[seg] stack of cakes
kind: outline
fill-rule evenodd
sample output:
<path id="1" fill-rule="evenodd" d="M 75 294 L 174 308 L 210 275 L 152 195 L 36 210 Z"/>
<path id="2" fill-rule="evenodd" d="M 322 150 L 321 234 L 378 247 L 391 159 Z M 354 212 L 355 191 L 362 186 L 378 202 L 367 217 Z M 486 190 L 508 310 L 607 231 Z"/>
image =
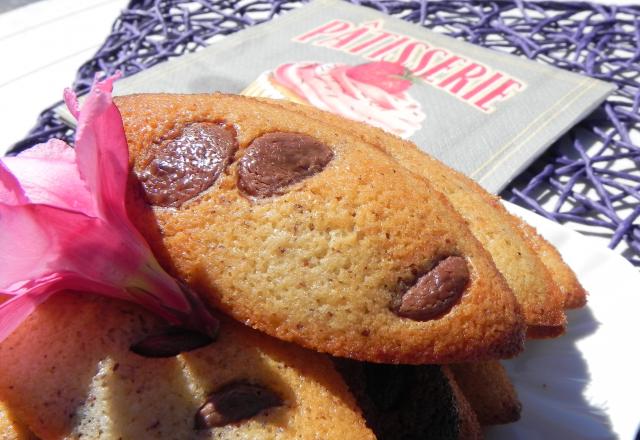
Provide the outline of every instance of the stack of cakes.
<path id="1" fill-rule="evenodd" d="M 169 325 L 136 305 L 74 292 L 57 295 L 41 306 L 0 346 L 0 429 L 5 438 L 73 438 L 360 439 L 479 438 L 482 425 L 516 421 L 521 406 L 498 360 L 518 355 L 526 338 L 561 336 L 566 325 L 564 309 L 585 304 L 585 292 L 556 250 L 475 183 L 419 151 L 414 145 L 375 128 L 294 103 L 216 94 L 212 95 L 135 95 L 117 99 L 130 149 L 131 169 L 127 204 L 131 217 L 166 270 L 199 294 L 221 319 L 220 333 L 215 340 Z"/>

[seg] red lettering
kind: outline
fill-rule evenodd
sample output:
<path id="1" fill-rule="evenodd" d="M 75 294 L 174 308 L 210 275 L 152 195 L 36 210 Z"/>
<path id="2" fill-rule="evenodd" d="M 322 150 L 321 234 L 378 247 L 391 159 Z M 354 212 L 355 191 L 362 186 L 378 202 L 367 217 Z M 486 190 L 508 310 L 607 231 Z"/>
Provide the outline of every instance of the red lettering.
<path id="1" fill-rule="evenodd" d="M 417 47 L 423 47 L 426 51 L 428 48 L 428 46 L 421 42 L 415 41 L 405 46 L 398 58 L 394 60 L 389 59 L 388 61 L 392 61 L 401 64 L 406 65 L 406 61 L 411 57 Z"/>
<path id="2" fill-rule="evenodd" d="M 519 88 L 523 85 L 517 81 L 512 79 L 508 79 L 500 85 L 480 99 L 473 103 L 477 107 L 485 111 L 492 111 L 493 109 L 487 106 L 493 101 L 502 97 L 508 97 L 508 91 L 512 86 L 516 86 Z"/>
<path id="3" fill-rule="evenodd" d="M 440 49 L 431 49 L 424 53 L 418 64 L 412 69 L 412 73 L 417 76 L 420 76 L 422 72 L 428 65 L 436 54 L 441 54 L 445 56 L 449 54 L 446 50 Z"/>
<path id="4" fill-rule="evenodd" d="M 501 73 L 495 73 L 493 76 L 486 80 L 464 95 L 462 97 L 463 100 L 469 100 L 475 96 L 478 93 L 488 87 L 503 76 Z"/>
<path id="5" fill-rule="evenodd" d="M 432 80 L 431 76 L 443 71 L 450 69 L 453 64 L 459 61 L 465 61 L 460 57 L 456 56 L 452 56 L 430 69 L 423 73 L 420 77 L 429 82 Z"/>
<path id="6" fill-rule="evenodd" d="M 299 36 L 294 38 L 294 41 L 302 42 L 306 42 L 314 37 L 319 36 L 324 36 L 338 33 L 344 31 L 353 27 L 353 24 L 349 22 L 341 20 L 333 20 L 333 21 L 318 27 L 305 34 Z"/>
<path id="7" fill-rule="evenodd" d="M 445 88 L 451 84 L 454 86 L 450 89 L 451 93 L 456 94 L 464 87 L 468 84 L 469 80 L 480 77 L 485 74 L 487 69 L 483 66 L 476 63 L 472 63 L 458 71 L 452 74 L 440 82 L 437 86 L 441 88 Z"/>

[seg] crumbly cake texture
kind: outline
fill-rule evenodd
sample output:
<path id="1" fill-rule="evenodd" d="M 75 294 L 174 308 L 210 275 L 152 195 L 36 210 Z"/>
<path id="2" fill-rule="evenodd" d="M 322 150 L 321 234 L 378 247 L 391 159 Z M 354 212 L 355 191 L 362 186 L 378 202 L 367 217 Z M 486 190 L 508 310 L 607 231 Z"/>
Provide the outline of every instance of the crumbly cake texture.
<path id="1" fill-rule="evenodd" d="M 471 179 L 448 167 L 421 151 L 412 143 L 401 139 L 380 129 L 345 119 L 309 106 L 302 106 L 287 101 L 262 99 L 261 101 L 295 112 L 301 113 L 348 131 L 386 152 L 408 169 L 424 177 L 438 190 L 446 194 L 453 206 L 467 221 L 471 230 L 490 253 L 498 269 L 502 272 L 522 307 L 528 327 L 528 336 L 537 338 L 554 337 L 564 333 L 566 319 L 562 309 L 580 307 L 586 303 L 586 294 L 573 272 L 564 262 L 556 249 L 536 233 L 534 229 L 519 218 L 507 212 L 497 197 L 488 193 Z"/>
<path id="2" fill-rule="evenodd" d="M 376 438 L 366 426 L 353 397 L 327 357 L 272 338 L 224 318 L 218 340 L 203 348 L 171 358 L 145 358 L 130 352 L 130 345 L 168 325 L 135 305 L 109 299 L 69 293 L 56 295 L 38 308 L 0 347 L 0 400 L 40 438 L 45 440 L 62 438 L 121 439 L 240 439 L 342 438 L 371 439 Z M 283 405 L 264 410 L 248 420 L 217 428 L 194 430 L 195 414 L 211 392 L 226 384 L 239 381 L 258 384 L 277 393 L 283 399 Z"/>
<path id="3" fill-rule="evenodd" d="M 481 429 L 476 416 L 456 382 L 453 375 L 447 366 L 427 365 L 419 366 L 363 363 L 341 358 L 335 360 L 338 369 L 342 374 L 361 407 L 367 421 L 378 440 L 465 439 L 475 439 L 482 438 Z"/>
<path id="4" fill-rule="evenodd" d="M 30 440 L 35 438 L 24 424 L 18 420 L 13 412 L 7 407 L 5 403 L 0 400 L 0 440 Z M 0 296 L 0 304 L 7 299 L 1 296 Z"/>
<path id="5" fill-rule="evenodd" d="M 490 425 L 512 423 L 520 419 L 521 405 L 514 387 L 509 378 L 503 366 L 497 361 L 462 364 L 450 364 L 450 370 L 462 392 L 473 409 L 481 425 Z"/>
<path id="6" fill-rule="evenodd" d="M 409 363 L 440 363 L 514 356 L 522 349 L 524 326 L 520 309 L 510 290 L 489 256 L 442 194 L 377 148 L 332 125 L 246 97 L 215 94 L 211 95 L 134 95 L 115 99 L 123 118 L 133 166 L 128 205 L 131 216 L 166 269 L 189 284 L 215 306 L 240 321 L 279 338 L 323 352 L 367 361 Z M 236 130 L 239 147 L 233 163 L 211 188 L 177 208 L 149 207 L 135 177 L 153 158 L 156 146 L 188 124 L 205 121 L 228 124 Z M 291 186 L 280 196 L 255 201 L 238 191 L 238 162 L 250 142 L 270 131 L 307 134 L 330 148 L 335 156 L 323 171 Z M 417 273 L 427 271 L 443 258 L 453 255 L 465 257 L 471 275 L 469 284 L 458 303 L 445 315 L 425 322 L 398 317 L 390 308 L 390 302 L 400 283 L 414 281 Z"/>
<path id="7" fill-rule="evenodd" d="M 0 403 L 0 440 L 35 440 L 35 438 L 26 426 L 15 418 L 13 414 L 2 401 Z"/>

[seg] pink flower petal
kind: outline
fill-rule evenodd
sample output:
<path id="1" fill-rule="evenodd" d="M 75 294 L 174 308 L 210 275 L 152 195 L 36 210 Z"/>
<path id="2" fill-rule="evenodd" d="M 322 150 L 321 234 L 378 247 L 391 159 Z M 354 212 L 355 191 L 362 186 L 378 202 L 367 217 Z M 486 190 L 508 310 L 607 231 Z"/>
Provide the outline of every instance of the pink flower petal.
<path id="1" fill-rule="evenodd" d="M 143 240 L 97 218 L 90 217 L 81 213 L 54 208 L 46 205 L 30 205 L 11 207 L 0 205 L 0 228 L 12 234 L 0 234 L 0 280 L 0 288 L 6 289 L 23 280 L 36 280 L 55 272 L 74 273 L 90 281 L 116 287 L 124 292 L 128 287 L 150 292 L 166 307 L 185 313 L 190 307 L 176 282 L 161 269 Z"/>
<path id="2" fill-rule="evenodd" d="M 101 293 L 122 299 L 121 290 L 113 287 L 89 281 L 75 274 L 55 273 L 34 281 L 27 282 L 16 292 L 0 292 L 2 294 L 11 298 L 3 304 L 0 296 L 0 343 L 10 334 L 33 312 L 37 306 L 45 301 L 54 293 L 65 290 L 90 291 Z"/>
<path id="3" fill-rule="evenodd" d="M 15 157 L 6 157 L 1 159 L 14 176 L 18 179 L 26 196 L 31 203 L 52 205 L 71 210 L 75 210 L 93 216 L 93 201 L 84 182 L 80 176 L 75 161 L 75 154 L 73 149 L 60 140 L 53 139 L 44 144 L 38 145 Z"/>
<path id="4" fill-rule="evenodd" d="M 86 182 L 90 192 L 94 198 L 96 209 L 100 216 L 113 220 L 118 221 L 127 217 L 124 201 L 128 171 L 128 147 L 120 114 L 112 99 L 111 92 L 113 82 L 121 76 L 117 74 L 104 80 L 95 83 L 79 113 L 75 144 L 78 168 L 81 176 Z"/>
<path id="5" fill-rule="evenodd" d="M 29 158 L 52 159 L 64 161 L 71 163 L 75 163 L 75 153 L 74 149 L 61 140 L 57 139 L 51 139 L 45 143 L 38 144 L 20 153 L 17 157 L 24 158 Z"/>
<path id="6" fill-rule="evenodd" d="M 0 160 L 0 203 L 8 205 L 18 205 L 28 203 L 28 200 L 18 180 L 8 168 L 2 160 Z"/>
<path id="7" fill-rule="evenodd" d="M 89 217 L 81 213 L 59 209 L 45 205 L 32 205 L 10 206 L 0 204 L 0 228 L 11 233 L 0 235 L 0 287 L 5 295 L 37 297 L 45 293 L 49 294 L 68 289 L 97 293 L 141 304 L 151 310 L 174 323 L 191 321 L 193 327 L 210 328 L 207 312 L 192 310 L 193 301 L 180 287 L 157 263 L 144 241 L 140 241 L 98 218 Z M 0 308 L 0 319 L 4 322 L 2 331 L 7 332 L 15 327 L 18 318 L 5 318 L 6 310 Z M 24 305 L 38 302 L 13 302 L 21 307 L 16 315 L 23 319 L 34 309 Z"/>
<path id="8" fill-rule="evenodd" d="M 90 279 L 82 274 L 71 272 L 55 272 L 36 280 L 27 282 L 15 292 L 6 291 L 1 293 L 10 296 L 23 296 L 40 297 L 44 295 L 68 290 L 72 290 L 78 292 L 88 292 L 100 294 L 113 298 L 138 303 L 148 308 L 173 323 L 178 323 L 181 316 L 175 310 L 165 307 L 152 298 L 148 293 L 138 291 L 138 289 L 126 289 L 99 281 Z"/>
<path id="9" fill-rule="evenodd" d="M 126 254 L 122 256 L 117 254 L 122 253 L 122 244 L 128 237 L 124 236 L 99 219 L 87 216 L 81 213 L 49 206 L 29 204 L 20 206 L 0 205 L 0 230 L 11 232 L 0 234 L 0 247 L 3 251 L 0 255 L 0 288 L 6 289 L 23 280 L 36 280 L 53 272 L 73 272 L 82 273 L 88 278 L 102 280 L 107 283 L 121 280 L 123 272 L 127 275 L 136 270 L 141 256 L 130 251 L 131 246 L 125 246 Z M 117 256 L 117 261 L 110 261 Z"/>
<path id="10" fill-rule="evenodd" d="M 24 280 L 38 277 L 48 270 L 47 268 L 52 259 L 50 253 L 52 245 L 52 238 L 47 235 L 47 231 L 43 229 L 38 218 L 34 214 L 34 209 L 32 205 L 12 206 L 0 203 L 0 250 L 0 289 L 6 289 L 16 283 Z"/>
<path id="11" fill-rule="evenodd" d="M 2 341 L 19 326 L 22 321 L 31 314 L 36 307 L 48 298 L 51 294 L 44 294 L 40 295 L 21 295 L 15 296 L 0 305 L 0 342 Z"/>
<path id="12" fill-rule="evenodd" d="M 64 100 L 67 107 L 70 112 L 74 117 L 74 118 L 78 119 L 79 113 L 80 112 L 79 103 L 76 95 L 71 88 L 65 88 L 63 95 Z"/>
<path id="13" fill-rule="evenodd" d="M 179 324 L 205 333 L 214 338 L 217 333 L 219 325 L 217 320 L 212 317 L 196 295 L 188 290 L 183 290 L 184 297 L 191 306 L 183 313 L 168 307 L 152 293 L 136 288 L 124 289 L 88 279 L 81 275 L 74 273 L 58 272 L 28 283 L 17 292 L 6 292 L 0 291 L 0 343 L 10 334 L 34 311 L 37 306 L 47 300 L 51 295 L 61 291 L 91 292 L 140 304 L 173 324 Z M 3 304 L 3 295 L 8 299 Z M 170 283 L 176 283 L 169 276 Z"/>

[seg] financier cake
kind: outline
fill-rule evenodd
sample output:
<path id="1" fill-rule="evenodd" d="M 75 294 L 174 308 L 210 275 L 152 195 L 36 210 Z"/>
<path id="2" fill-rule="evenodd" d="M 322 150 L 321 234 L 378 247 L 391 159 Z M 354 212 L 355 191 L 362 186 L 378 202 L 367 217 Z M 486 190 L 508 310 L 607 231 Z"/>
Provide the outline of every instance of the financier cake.
<path id="1" fill-rule="evenodd" d="M 27 428 L 39 439 L 236 439 L 240 438 L 261 439 L 374 439 L 351 393 L 328 357 L 274 339 L 227 319 L 222 319 L 220 333 L 216 341 L 202 341 L 200 336 L 167 328 L 167 323 L 136 305 L 82 293 L 59 293 L 41 305 L 16 331 L 0 344 L 0 434 L 7 434 L 3 438 L 24 440 L 32 437 Z M 183 348 L 193 350 L 178 354 Z"/>
<path id="2" fill-rule="evenodd" d="M 489 425 L 512 423 L 520 419 L 521 405 L 514 387 L 506 373 L 504 367 L 497 361 L 482 362 L 450 365 L 450 370 L 453 374 L 456 383 L 462 391 L 477 417 L 480 424 L 484 426 Z"/>
<path id="3" fill-rule="evenodd" d="M 518 218 L 508 213 L 496 197 L 488 193 L 472 180 L 421 151 L 414 145 L 380 129 L 333 115 L 310 106 L 303 106 L 286 101 L 261 99 L 262 101 L 296 113 L 301 113 L 335 127 L 347 131 L 386 152 L 408 169 L 424 177 L 438 190 L 444 193 L 455 208 L 467 222 L 473 233 L 490 253 L 497 267 L 501 271 L 522 307 L 530 337 L 553 337 L 563 333 L 566 321 L 563 309 L 583 306 L 586 301 L 586 294 L 573 272 L 564 262 L 556 249 L 537 234 L 535 230 Z"/>
<path id="4" fill-rule="evenodd" d="M 412 172 L 377 147 L 341 129 L 302 114 L 285 110 L 250 98 L 217 94 L 213 95 L 133 95 L 117 99 L 130 149 L 132 172 L 128 204 L 133 219 L 165 267 L 219 309 L 238 320 L 271 335 L 318 351 L 365 361 L 397 363 L 437 363 L 469 361 L 513 356 L 522 349 L 524 325 L 518 302 L 489 255 L 442 193 L 435 190 L 426 179 Z"/>
<path id="5" fill-rule="evenodd" d="M 4 440 L 59 439 L 239 439 L 353 439 L 404 440 L 433 438 L 469 440 L 482 437 L 478 420 L 448 368 L 434 365 L 406 366 L 361 363 L 345 359 L 334 359 L 280 341 L 223 318 L 219 337 L 215 342 L 193 332 L 172 328 L 139 306 L 88 294 L 58 294 L 43 305 L 12 335 L 0 345 L 0 438 Z"/>

